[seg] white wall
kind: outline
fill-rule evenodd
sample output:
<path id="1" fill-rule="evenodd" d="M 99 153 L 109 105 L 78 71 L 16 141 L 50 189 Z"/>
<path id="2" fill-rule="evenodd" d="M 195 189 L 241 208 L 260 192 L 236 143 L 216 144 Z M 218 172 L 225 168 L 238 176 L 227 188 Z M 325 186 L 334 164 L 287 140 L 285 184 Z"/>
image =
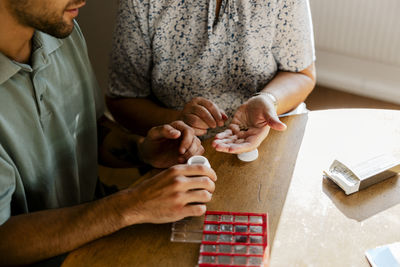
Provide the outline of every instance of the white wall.
<path id="1" fill-rule="evenodd" d="M 325 86 L 400 104 L 400 15 L 400 0 L 310 0 L 314 26 L 317 55 L 317 64 L 318 83 Z"/>

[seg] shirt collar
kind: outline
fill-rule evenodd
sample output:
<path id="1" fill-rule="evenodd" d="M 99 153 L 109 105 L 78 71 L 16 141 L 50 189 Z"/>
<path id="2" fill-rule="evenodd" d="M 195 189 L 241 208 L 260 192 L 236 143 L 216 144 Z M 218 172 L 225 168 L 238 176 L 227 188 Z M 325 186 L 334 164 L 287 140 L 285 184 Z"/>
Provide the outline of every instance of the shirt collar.
<path id="1" fill-rule="evenodd" d="M 36 31 L 33 37 L 33 41 L 32 50 L 34 54 L 38 49 L 43 49 L 45 55 L 47 56 L 49 55 L 56 50 L 63 44 L 63 40 L 54 37 L 42 32 L 38 31 Z"/>
<path id="2" fill-rule="evenodd" d="M 22 68 L 16 64 L 11 60 L 3 54 L 0 51 L 0 85 L 2 84 L 9 79 L 18 72 L 18 71 Z"/>
<path id="3" fill-rule="evenodd" d="M 63 43 L 63 41 L 42 32 L 36 31 L 33 37 L 32 48 L 32 60 L 36 53 L 41 51 L 42 56 L 42 60 L 46 60 L 47 56 L 58 49 Z M 0 52 L 0 85 L 4 83 L 4 82 L 8 80 L 22 69 L 21 64 L 18 64 Z"/>

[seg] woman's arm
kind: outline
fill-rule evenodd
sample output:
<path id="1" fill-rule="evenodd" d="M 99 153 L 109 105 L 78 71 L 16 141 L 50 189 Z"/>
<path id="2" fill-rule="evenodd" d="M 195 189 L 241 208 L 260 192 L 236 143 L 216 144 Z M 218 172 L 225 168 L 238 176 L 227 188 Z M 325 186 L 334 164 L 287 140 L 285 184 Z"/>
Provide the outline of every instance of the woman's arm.
<path id="1" fill-rule="evenodd" d="M 162 107 L 158 105 L 151 100 L 146 98 L 114 98 L 106 97 L 106 103 L 115 120 L 133 133 L 145 136 L 152 127 L 164 124 L 167 124 L 177 120 L 180 118 L 180 111 Z"/>
<path id="2" fill-rule="evenodd" d="M 301 71 L 297 72 L 289 72 L 279 71 L 275 77 L 266 85 L 262 92 L 267 92 L 272 94 L 276 98 L 277 102 L 277 115 L 287 112 L 297 107 L 300 103 L 304 102 L 307 97 L 311 92 L 313 90 L 316 83 L 316 77 L 315 64 L 313 63 L 305 69 Z"/>
<path id="3" fill-rule="evenodd" d="M 212 145 L 217 151 L 237 154 L 250 151 L 256 149 L 267 136 L 270 128 L 281 131 L 286 130 L 286 125 L 279 120 L 278 115 L 296 108 L 300 103 L 304 101 L 315 85 L 315 68 L 314 63 L 305 69 L 297 73 L 289 72 L 278 72 L 274 79 L 266 85 L 262 92 L 271 94 L 272 97 L 267 94 L 260 94 L 252 97 L 238 108 L 230 125 L 230 129 L 216 135 Z"/>
<path id="4" fill-rule="evenodd" d="M 207 131 L 208 128 L 213 128 L 224 125 L 224 122 L 227 118 L 226 114 L 216 106 L 213 102 L 201 97 L 194 98 L 184 106 L 183 110 L 175 110 L 162 107 L 151 100 L 146 98 L 113 98 L 107 97 L 106 100 L 108 106 L 115 120 L 134 133 L 142 135 L 145 135 L 149 129 L 155 126 L 171 123 L 172 121 L 181 120 L 194 129 L 196 136 L 204 135 Z"/>

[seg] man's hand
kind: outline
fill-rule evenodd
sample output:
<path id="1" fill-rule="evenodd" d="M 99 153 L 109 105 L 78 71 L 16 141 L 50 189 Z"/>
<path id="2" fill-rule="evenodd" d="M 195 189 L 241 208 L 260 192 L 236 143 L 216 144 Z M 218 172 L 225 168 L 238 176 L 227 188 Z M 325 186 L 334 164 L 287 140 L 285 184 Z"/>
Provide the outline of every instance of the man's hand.
<path id="1" fill-rule="evenodd" d="M 200 97 L 196 97 L 186 104 L 183 109 L 180 117 L 183 121 L 194 129 L 197 136 L 203 135 L 207 133 L 207 129 L 212 128 L 223 126 L 228 117 L 223 111 L 218 108 L 216 104 L 204 98 Z"/>
<path id="2" fill-rule="evenodd" d="M 237 154 L 250 151 L 256 149 L 267 136 L 270 128 L 281 131 L 286 130 L 286 125 L 280 121 L 274 107 L 274 104 L 271 99 L 263 95 L 259 95 L 251 98 L 238 108 L 228 129 L 223 132 L 216 135 L 212 145 L 217 151 Z"/>
<path id="3" fill-rule="evenodd" d="M 122 216 L 128 225 L 139 223 L 164 223 L 176 221 L 189 216 L 199 216 L 205 213 L 206 209 L 205 203 L 210 201 L 215 188 L 215 182 L 217 179 L 215 172 L 210 168 L 200 165 L 176 165 L 151 178 L 118 193 L 123 197 L 118 203 L 121 204 L 116 208 Z"/>
<path id="4" fill-rule="evenodd" d="M 138 145 L 139 155 L 143 161 L 157 168 L 166 168 L 179 163 L 185 163 L 187 159 L 194 155 L 200 155 L 204 152 L 204 148 L 202 147 L 201 142 L 196 136 L 193 129 L 181 121 L 176 121 L 169 124 L 152 128 L 146 137 L 140 141 Z"/>

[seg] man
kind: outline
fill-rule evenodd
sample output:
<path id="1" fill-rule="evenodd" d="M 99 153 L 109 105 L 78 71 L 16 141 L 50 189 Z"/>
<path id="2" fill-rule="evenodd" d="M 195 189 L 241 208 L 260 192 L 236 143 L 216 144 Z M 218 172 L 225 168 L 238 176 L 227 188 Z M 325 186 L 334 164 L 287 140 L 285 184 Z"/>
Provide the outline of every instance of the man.
<path id="1" fill-rule="evenodd" d="M 0 0 L 0 205 L 0 265 L 15 265 L 28 264 L 70 251 L 86 243 L 136 223 L 161 223 L 174 221 L 184 217 L 200 215 L 205 212 L 205 203 L 210 201 L 216 176 L 212 169 L 202 166 L 176 165 L 137 185 L 104 198 L 94 200 L 97 177 L 97 153 L 96 122 L 102 115 L 103 105 L 89 62 L 83 37 L 73 19 L 78 15 L 78 9 L 86 3 L 80 0 Z M 131 153 L 117 153 L 129 160 L 135 157 L 154 166 L 162 168 L 184 162 L 190 155 L 203 153 L 203 149 L 193 130 L 182 122 L 177 122 L 151 129 L 146 138 L 135 138 L 113 128 L 109 122 L 101 118 L 102 125 L 98 140 L 103 145 L 100 149 L 102 162 L 112 157 L 113 152 L 129 147 L 138 152 L 138 156 Z M 104 146 L 119 137 L 117 150 Z M 126 141 L 131 145 L 127 146 L 122 141 Z"/>

